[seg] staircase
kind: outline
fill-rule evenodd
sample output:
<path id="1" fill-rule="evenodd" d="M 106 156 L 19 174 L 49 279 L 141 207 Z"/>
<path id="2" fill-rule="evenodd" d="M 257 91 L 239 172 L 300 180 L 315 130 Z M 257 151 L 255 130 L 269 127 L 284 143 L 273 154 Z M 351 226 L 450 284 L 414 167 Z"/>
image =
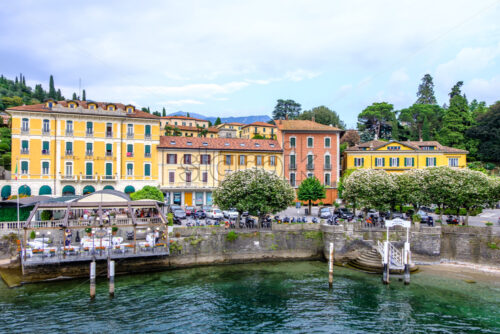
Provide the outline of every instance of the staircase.
<path id="1" fill-rule="evenodd" d="M 383 271 L 382 256 L 380 251 L 384 252 L 383 251 L 383 244 L 379 242 L 372 249 L 363 251 L 359 256 L 351 260 L 346 264 L 350 267 L 360 270 L 373 273 L 382 273 Z M 401 251 L 395 248 L 391 244 L 392 248 L 391 252 L 392 254 L 390 268 L 391 274 L 400 274 L 404 270 L 404 266 L 402 260 L 402 256 Z M 412 264 L 410 267 L 411 272 L 418 270 L 418 267 Z"/>

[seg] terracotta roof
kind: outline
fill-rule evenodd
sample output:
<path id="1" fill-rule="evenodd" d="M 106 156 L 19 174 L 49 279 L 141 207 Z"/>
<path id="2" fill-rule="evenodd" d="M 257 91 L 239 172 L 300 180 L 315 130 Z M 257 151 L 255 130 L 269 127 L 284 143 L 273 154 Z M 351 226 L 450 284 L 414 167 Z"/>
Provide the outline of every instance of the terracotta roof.
<path id="1" fill-rule="evenodd" d="M 405 146 L 417 151 L 434 152 L 457 153 L 465 154 L 469 153 L 468 151 L 456 148 L 444 146 L 436 141 L 388 141 L 374 140 L 368 142 L 362 143 L 344 150 L 347 151 L 365 151 L 361 148 L 368 148 L 367 152 L 368 151 L 374 151 L 386 145 L 393 143 L 398 143 Z M 425 150 L 421 148 L 430 146 L 434 146 L 437 147 L 433 150 Z M 403 150 L 398 152 L 404 152 Z"/>
<path id="2" fill-rule="evenodd" d="M 319 131 L 323 132 L 325 131 L 336 132 L 343 131 L 336 127 L 325 125 L 309 120 L 275 120 L 277 128 L 281 131 Z"/>
<path id="3" fill-rule="evenodd" d="M 233 122 L 229 123 L 222 123 L 216 126 L 219 128 L 225 126 L 223 125 L 227 125 L 242 126 L 246 124 L 242 123 L 236 122 Z"/>
<path id="4" fill-rule="evenodd" d="M 177 119 L 190 120 L 201 121 L 208 122 L 208 120 L 196 118 L 184 116 L 178 115 L 180 116 L 165 116 L 160 118 L 165 119 Z"/>
<path id="5" fill-rule="evenodd" d="M 244 125 L 242 128 L 251 127 L 249 126 L 254 126 L 271 127 L 276 127 L 275 125 L 264 122 L 252 122 L 254 123 Z"/>
<path id="6" fill-rule="evenodd" d="M 118 109 L 125 111 L 125 107 L 130 106 L 134 107 L 134 112 L 126 115 L 126 117 L 139 118 L 143 118 L 160 119 L 160 117 L 147 113 L 137 109 L 132 105 L 129 104 L 127 105 L 119 103 L 104 102 L 86 101 L 75 101 L 81 108 L 89 110 L 87 105 L 92 104 L 96 104 L 99 109 L 99 107 L 105 110 L 107 105 L 112 104 Z M 46 107 L 45 103 L 40 104 L 27 105 L 8 108 L 7 110 L 26 111 L 40 112 L 55 113 L 61 113 L 61 111 L 53 109 Z M 74 101 L 70 100 L 67 101 L 55 101 L 59 107 L 60 106 L 67 108 L 69 102 Z"/>
<path id="7" fill-rule="evenodd" d="M 244 139 L 240 138 L 214 138 L 192 137 L 164 136 L 160 136 L 160 144 L 157 149 L 197 149 L 220 150 L 252 151 L 264 151 L 281 152 L 282 150 L 278 142 L 274 140 Z"/>
<path id="8" fill-rule="evenodd" d="M 203 127 L 199 128 L 191 126 L 175 125 L 173 125 L 167 124 L 173 128 L 178 128 L 179 130 L 186 131 L 198 131 L 202 129 L 204 129 L 208 130 L 209 133 L 218 133 L 219 130 L 218 129 L 214 127 L 210 127 L 204 128 Z"/>

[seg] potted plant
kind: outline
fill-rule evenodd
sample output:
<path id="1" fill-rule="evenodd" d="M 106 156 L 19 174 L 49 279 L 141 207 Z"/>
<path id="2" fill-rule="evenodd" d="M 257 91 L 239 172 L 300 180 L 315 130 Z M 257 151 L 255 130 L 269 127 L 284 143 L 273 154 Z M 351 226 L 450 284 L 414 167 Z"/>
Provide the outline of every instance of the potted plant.
<path id="1" fill-rule="evenodd" d="M 34 230 L 32 230 L 30 234 L 30 238 L 33 239 L 37 238 L 36 237 L 36 234 Z"/>
<path id="2" fill-rule="evenodd" d="M 117 226 L 113 225 L 112 228 L 112 235 L 115 236 L 117 234 L 118 228 Z"/>
<path id="3" fill-rule="evenodd" d="M 86 227 L 88 228 L 85 228 L 85 231 L 89 237 L 90 236 L 92 235 L 92 229 L 90 227 Z"/>

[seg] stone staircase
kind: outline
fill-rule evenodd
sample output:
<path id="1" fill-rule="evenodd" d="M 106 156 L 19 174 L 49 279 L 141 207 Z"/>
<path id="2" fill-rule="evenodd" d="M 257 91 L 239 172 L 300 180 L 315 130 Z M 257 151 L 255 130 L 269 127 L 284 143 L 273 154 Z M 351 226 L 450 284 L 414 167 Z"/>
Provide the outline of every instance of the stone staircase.
<path id="1" fill-rule="evenodd" d="M 359 256 L 348 261 L 347 266 L 363 271 L 367 272 L 376 273 L 382 273 L 383 271 L 382 258 L 378 250 L 374 246 L 372 249 L 361 252 Z M 391 267 L 390 273 L 395 274 L 399 274 L 403 273 L 403 269 Z M 411 272 L 418 270 L 418 267 L 413 264 L 409 267 Z"/>

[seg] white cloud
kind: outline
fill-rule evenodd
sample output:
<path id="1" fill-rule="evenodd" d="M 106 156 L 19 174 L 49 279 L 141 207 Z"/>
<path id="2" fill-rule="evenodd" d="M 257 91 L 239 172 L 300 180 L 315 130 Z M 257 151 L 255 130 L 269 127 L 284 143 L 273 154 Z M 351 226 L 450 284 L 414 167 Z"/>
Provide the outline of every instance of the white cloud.
<path id="1" fill-rule="evenodd" d="M 500 74 L 489 79 L 483 79 L 479 78 L 473 79 L 465 83 L 463 90 L 470 99 L 474 98 L 480 101 L 488 101 L 491 103 L 500 100 Z"/>
<path id="2" fill-rule="evenodd" d="M 284 79 L 296 82 L 301 81 L 307 79 L 311 79 L 316 77 L 320 75 L 320 73 L 318 72 L 310 71 L 302 69 L 297 69 L 297 70 L 285 72 Z"/>
<path id="3" fill-rule="evenodd" d="M 160 102 L 160 105 L 175 106 L 195 105 L 199 105 L 204 104 L 203 102 L 196 100 L 184 99 L 182 100 L 172 100 L 164 101 Z"/>
<path id="4" fill-rule="evenodd" d="M 398 85 L 402 83 L 407 82 L 410 78 L 405 69 L 400 69 L 398 70 L 393 72 L 390 77 L 389 82 L 392 85 Z"/>

